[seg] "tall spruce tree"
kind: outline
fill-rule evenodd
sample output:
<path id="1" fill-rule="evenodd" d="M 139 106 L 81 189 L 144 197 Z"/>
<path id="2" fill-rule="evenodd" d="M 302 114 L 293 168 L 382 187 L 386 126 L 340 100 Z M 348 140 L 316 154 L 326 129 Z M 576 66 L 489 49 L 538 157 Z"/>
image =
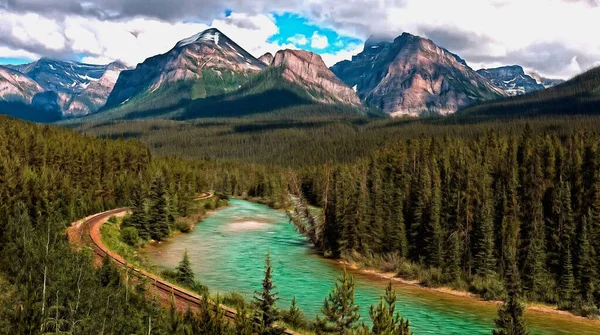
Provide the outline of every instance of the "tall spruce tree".
<path id="1" fill-rule="evenodd" d="M 177 277 L 177 281 L 189 287 L 193 287 L 195 283 L 195 276 L 193 271 L 191 267 L 191 262 L 190 262 L 187 249 L 186 249 L 183 257 L 176 269 Z"/>
<path id="2" fill-rule="evenodd" d="M 336 280 L 335 285 L 332 290 L 324 301 L 321 310 L 324 318 L 317 317 L 317 334 L 331 334 L 348 335 L 358 328 L 358 321 L 360 317 L 358 310 L 359 306 L 355 304 L 354 283 L 354 279 L 344 269 L 344 273 Z"/>
<path id="3" fill-rule="evenodd" d="M 148 225 L 148 219 L 145 206 L 145 198 L 143 193 L 142 184 L 142 180 L 138 178 L 138 182 L 133 185 L 130 198 L 131 202 L 132 212 L 131 216 L 128 221 L 128 225 L 132 227 L 137 229 L 139 235 L 142 239 L 146 240 L 150 238 L 150 233 Z"/>
<path id="4" fill-rule="evenodd" d="M 264 278 L 262 282 L 262 291 L 255 292 L 254 303 L 256 310 L 254 317 L 254 321 L 256 325 L 259 334 L 270 335 L 274 335 L 283 334 L 284 329 L 274 324 L 281 319 L 280 314 L 276 307 L 276 302 L 279 300 L 277 292 L 274 292 L 275 286 L 272 277 L 272 270 L 270 254 L 268 252 L 265 257 L 265 265 Z"/>
<path id="5" fill-rule="evenodd" d="M 526 321 L 524 316 L 525 310 L 525 306 L 520 299 L 519 276 L 516 264 L 514 263 L 506 270 L 505 281 L 506 279 L 507 297 L 498 311 L 498 316 L 495 320 L 495 324 L 496 328 L 492 331 L 492 335 L 526 335 L 528 334 Z M 508 258 L 517 258 L 513 256 Z"/>
<path id="6" fill-rule="evenodd" d="M 165 239 L 169 236 L 170 229 L 168 224 L 169 220 L 168 215 L 168 204 L 166 196 L 166 189 L 165 180 L 162 175 L 157 175 L 153 180 L 150 191 L 150 203 L 151 203 L 148 216 L 148 223 L 151 238 L 157 241 L 161 241 Z"/>

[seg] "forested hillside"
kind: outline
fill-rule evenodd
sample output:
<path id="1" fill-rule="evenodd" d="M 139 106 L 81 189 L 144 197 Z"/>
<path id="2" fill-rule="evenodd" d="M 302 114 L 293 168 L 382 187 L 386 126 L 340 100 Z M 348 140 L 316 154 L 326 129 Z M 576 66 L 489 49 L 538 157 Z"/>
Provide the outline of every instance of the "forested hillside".
<path id="1" fill-rule="evenodd" d="M 549 132 L 561 136 L 568 136 L 576 130 L 593 130 L 600 126 L 600 116 L 556 117 L 478 122 L 477 120 L 454 118 L 404 119 L 389 119 L 358 117 L 352 118 L 337 116 L 317 116 L 320 111 L 312 106 L 306 106 L 306 110 L 313 113 L 292 117 L 278 117 L 260 116 L 244 119 L 215 118 L 191 121 L 145 120 L 80 124 L 74 128 L 85 134 L 106 138 L 122 138 L 137 139 L 145 143 L 156 156 L 176 156 L 194 159 L 209 159 L 294 167 L 332 163 L 353 163 L 357 158 L 366 157 L 379 148 L 392 145 L 398 140 L 418 137 L 422 135 L 440 138 L 446 137 L 475 138 L 490 131 L 519 132 L 528 123 L 536 134 Z"/>
<path id="2" fill-rule="evenodd" d="M 444 284 L 473 291 L 491 299 L 501 297 L 505 291 L 504 281 L 514 265 L 518 269 L 522 289 L 526 299 L 554 304 L 585 314 L 597 314 L 600 296 L 598 283 L 600 244 L 600 135 L 595 131 L 579 132 L 563 137 L 550 133 L 535 134 L 528 125 L 519 132 L 509 132 L 499 129 L 471 138 L 422 136 L 395 142 L 356 164 L 346 165 L 329 165 L 305 170 L 293 188 L 298 195 L 323 208 L 323 217 L 312 217 L 300 206 L 295 219 L 305 233 L 329 256 L 342 258 L 387 271 L 397 271 L 401 277 L 418 280 L 429 286 Z"/>
<path id="3" fill-rule="evenodd" d="M 544 90 L 534 92 L 521 96 L 486 102 L 466 108 L 458 112 L 456 116 L 487 118 L 492 117 L 496 118 L 511 117 L 532 117 L 532 116 L 597 114 L 600 112 L 600 68 L 595 68 L 557 86 Z"/>
<path id="4" fill-rule="evenodd" d="M 259 196 L 265 195 L 271 197 L 275 186 L 263 188 L 265 169 L 251 167 L 241 170 L 231 165 L 221 166 L 228 173 L 223 173 L 212 164 L 187 162 L 180 159 L 153 159 L 148 149 L 136 141 L 102 140 L 79 135 L 75 132 L 55 127 L 37 125 L 1 116 L 0 121 L 0 280 L 1 289 L 0 333 L 13 334 L 62 333 L 78 334 L 107 333 L 117 334 L 148 333 L 150 328 L 152 334 L 170 333 L 174 323 L 182 320 L 168 313 L 155 300 L 148 300 L 143 283 L 125 282 L 111 263 L 106 263 L 98 270 L 93 269 L 90 252 L 74 251 L 68 243 L 65 229 L 69 223 L 90 214 L 118 207 L 129 206 L 133 188 L 161 185 L 164 196 L 165 215 L 181 215 L 198 191 L 213 187 L 219 190 L 224 185 L 231 190 L 231 174 L 243 180 L 236 182 L 236 189 L 250 190 Z M 190 315 L 187 320 L 197 326 L 206 324 Z"/>

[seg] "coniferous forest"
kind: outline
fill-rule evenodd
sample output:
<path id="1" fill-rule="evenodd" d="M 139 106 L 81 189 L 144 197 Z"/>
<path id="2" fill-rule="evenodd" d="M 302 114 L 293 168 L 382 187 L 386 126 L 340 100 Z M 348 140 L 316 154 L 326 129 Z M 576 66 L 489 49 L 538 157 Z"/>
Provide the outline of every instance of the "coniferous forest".
<path id="1" fill-rule="evenodd" d="M 600 136 L 588 118 L 568 123 L 563 120 L 523 120 L 502 125 L 495 123 L 445 125 L 454 132 L 437 133 L 438 122 L 390 122 L 389 142 L 375 147 L 380 135 L 370 129 L 351 141 L 365 144 L 354 151 L 369 153 L 291 167 L 272 155 L 272 163 L 250 163 L 237 160 L 189 160 L 172 157 L 152 157 L 161 148 L 147 147 L 136 139 L 98 139 L 54 126 L 38 125 L 3 117 L 0 135 L 1 258 L 0 281 L 4 292 L 0 299 L 8 308 L 2 310 L 0 330 L 28 334 L 62 331 L 82 334 L 102 328 L 114 334 L 153 330 L 157 333 L 192 330 L 226 334 L 232 332 L 253 334 L 258 327 L 276 333 L 282 329 L 269 326 L 281 323 L 322 333 L 348 331 L 363 334 L 385 334 L 377 327 L 400 334 L 410 334 L 409 323 L 395 312 L 391 290 L 370 311 L 373 327 L 359 323 L 353 306 L 353 278 L 343 275 L 323 308 L 323 316 L 311 322 L 293 304 L 289 311 L 277 309 L 272 283 L 267 282 L 258 304 L 241 302 L 241 318 L 232 326 L 206 304 L 205 309 L 181 315 L 150 296 L 144 283 L 126 283 L 117 268 L 108 261 L 94 269 L 89 251 L 72 249 L 64 232 L 70 223 L 89 214 L 130 205 L 136 213 L 123 222 L 125 230 L 135 230 L 136 239 L 161 241 L 178 229 L 175 218 L 190 214 L 194 196 L 209 189 L 224 195 L 260 199 L 276 208 L 287 208 L 291 219 L 326 257 L 339 259 L 365 267 L 394 273 L 427 286 L 445 286 L 472 292 L 485 299 L 506 300 L 495 323 L 499 333 L 526 331 L 523 301 L 548 303 L 584 316 L 597 315 L 600 296 L 598 277 L 600 246 Z M 196 287 L 187 260 L 180 268 L 183 286 Z M 259 133 L 268 149 L 280 133 L 278 129 Z M 257 134 L 249 134 L 247 143 L 235 150 L 253 150 Z M 330 141 L 325 150 L 336 151 L 348 141 Z M 310 148 L 295 148 L 299 156 L 308 157 Z M 345 324 L 335 323 L 338 313 L 346 314 Z M 410 134 L 420 131 L 421 135 L 395 135 L 403 127 Z M 369 128 L 381 121 L 369 121 L 361 127 Z M 297 132 L 316 132 L 299 126 Z"/>

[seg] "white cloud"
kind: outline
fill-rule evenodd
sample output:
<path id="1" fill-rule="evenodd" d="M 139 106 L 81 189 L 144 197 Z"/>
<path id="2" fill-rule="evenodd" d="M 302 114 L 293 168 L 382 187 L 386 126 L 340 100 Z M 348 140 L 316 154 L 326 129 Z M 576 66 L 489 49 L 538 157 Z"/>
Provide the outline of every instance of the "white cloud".
<path id="1" fill-rule="evenodd" d="M 0 46 L 0 57 L 7 58 L 20 58 L 30 60 L 35 60 L 40 58 L 40 55 L 23 50 L 14 50 L 7 47 L 4 47 Z"/>
<path id="2" fill-rule="evenodd" d="M 355 55 L 362 52 L 364 45 L 350 45 L 349 48 L 340 51 L 336 53 L 331 53 L 321 54 L 322 59 L 328 67 L 330 67 L 341 61 L 351 59 Z"/>
<path id="3" fill-rule="evenodd" d="M 311 47 L 315 49 L 324 49 L 328 47 L 329 46 L 329 42 L 327 37 L 323 35 L 318 34 L 318 33 L 319 32 L 315 31 L 312 36 L 311 39 Z"/>
<path id="4" fill-rule="evenodd" d="M 292 11 L 321 26 L 333 28 L 340 34 L 365 39 L 372 34 L 382 34 L 395 37 L 405 31 L 430 38 L 440 45 L 461 56 L 474 68 L 511 64 L 520 64 L 545 76 L 570 77 L 595 65 L 600 61 L 600 40 L 596 35 L 600 28 L 600 7 L 597 0 L 457 0 L 453 1 L 431 0 L 365 0 L 343 1 L 308 0 L 247 1 L 237 0 L 226 1 L 227 8 L 235 11 L 230 19 L 222 17 L 224 2 L 215 0 L 203 0 L 204 12 L 194 14 L 191 9 L 197 8 L 197 0 L 173 0 L 168 2 L 88 0 L 92 7 L 120 18 L 113 21 L 102 21 L 92 14 L 81 12 L 76 0 L 31 0 L 11 3 L 5 6 L 0 5 L 0 47 L 9 48 L 11 53 L 20 52 L 50 56 L 85 53 L 94 58 L 120 59 L 129 63 L 136 63 L 151 55 L 167 51 L 177 40 L 194 34 L 208 26 L 200 23 L 182 22 L 182 18 L 206 20 L 211 17 L 218 19 L 208 24 L 216 26 L 249 51 L 258 56 L 264 51 L 271 51 L 278 46 L 268 42 L 268 37 L 278 31 L 271 16 L 263 13 Z M 330 44 L 324 35 L 305 36 L 308 45 L 320 50 Z M 292 47 L 295 43 L 289 41 L 287 47 Z"/>
<path id="5" fill-rule="evenodd" d="M 302 34 L 297 34 L 293 36 L 288 38 L 287 41 L 288 42 L 292 44 L 303 46 L 308 44 L 309 42 L 306 36 Z"/>

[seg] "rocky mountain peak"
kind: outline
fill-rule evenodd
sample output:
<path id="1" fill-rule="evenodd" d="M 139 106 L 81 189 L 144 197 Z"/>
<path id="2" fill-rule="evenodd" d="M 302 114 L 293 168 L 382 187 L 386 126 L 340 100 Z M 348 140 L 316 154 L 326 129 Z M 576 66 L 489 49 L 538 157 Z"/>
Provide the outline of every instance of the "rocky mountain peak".
<path id="1" fill-rule="evenodd" d="M 268 52 L 258 58 L 261 61 L 268 66 L 273 62 L 274 56 L 270 53 Z"/>
<path id="2" fill-rule="evenodd" d="M 425 112 L 434 112 L 444 114 L 452 113 L 463 107 L 476 102 L 505 96 L 505 93 L 477 74 L 458 56 L 436 45 L 433 41 L 407 33 L 403 33 L 390 42 L 369 43 L 364 51 L 353 57 L 351 61 L 340 62 L 332 67 L 332 71 L 347 85 L 355 88 L 360 98 L 368 104 L 377 107 L 394 116 L 405 115 L 419 115 Z"/>
<path id="3" fill-rule="evenodd" d="M 319 54 L 303 50 L 280 50 L 275 56 L 271 67 L 281 68 L 283 78 L 290 82 L 305 88 L 309 91 L 314 91 L 319 94 L 312 97 L 314 100 L 326 103 L 341 103 L 359 106 L 361 103 L 355 92 L 336 77 L 334 73 L 329 70 Z"/>
<path id="4" fill-rule="evenodd" d="M 514 96 L 529 93 L 538 90 L 544 89 L 544 86 L 537 83 L 535 79 L 526 74 L 521 66 L 517 65 L 513 65 L 496 68 L 478 70 L 477 73 L 487 79 L 495 85 L 505 91 L 509 95 Z"/>

